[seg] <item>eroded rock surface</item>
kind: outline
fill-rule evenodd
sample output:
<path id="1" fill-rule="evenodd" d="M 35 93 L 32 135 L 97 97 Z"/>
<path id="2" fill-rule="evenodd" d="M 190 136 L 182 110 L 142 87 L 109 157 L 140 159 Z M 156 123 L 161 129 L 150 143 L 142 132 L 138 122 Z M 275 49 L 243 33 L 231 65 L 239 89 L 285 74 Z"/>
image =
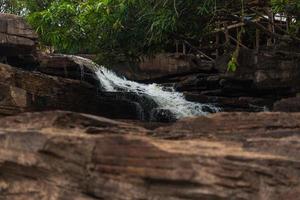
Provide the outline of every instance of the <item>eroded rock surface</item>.
<path id="1" fill-rule="evenodd" d="M 0 52 L 0 56 L 13 56 L 31 54 L 36 48 L 36 41 L 38 36 L 25 21 L 22 17 L 15 16 L 15 15 L 0 13 L 0 46 L 1 44 Z"/>
<path id="2" fill-rule="evenodd" d="M 275 113 L 257 114 L 238 113 L 213 115 L 208 118 L 185 119 L 170 127 L 164 127 L 153 132 L 144 129 L 134 125 L 92 116 L 67 112 L 46 112 L 42 113 L 29 113 L 14 117 L 8 117 L 0 119 L 1 126 L 0 131 L 0 198 L 6 200 L 35 200 L 52 199 L 56 200 L 71 199 L 195 199 L 231 199 L 268 200 L 297 199 L 300 193 L 300 158 L 297 150 L 300 146 L 299 129 L 300 115 Z M 164 140 L 152 137 L 149 135 L 161 134 L 165 135 L 167 131 L 193 136 L 193 140 L 186 138 L 182 140 Z M 241 120 L 233 122 L 238 116 Z M 190 127 L 184 126 L 187 121 Z M 251 125 L 245 121 L 252 121 Z"/>
<path id="3" fill-rule="evenodd" d="M 50 75 L 66 78 L 78 80 L 85 81 L 93 85 L 100 87 L 100 83 L 95 73 L 96 69 L 95 70 L 95 65 L 91 65 L 91 64 L 87 62 L 85 63 L 79 63 L 79 59 L 75 56 L 68 56 L 60 54 L 39 54 L 38 59 L 39 65 L 38 65 L 36 70 L 42 73 L 44 73 Z"/>
<path id="4" fill-rule="evenodd" d="M 187 55 L 176 53 L 177 54 L 167 53 L 159 54 L 152 57 L 148 57 L 142 58 L 140 63 L 133 64 L 133 63 L 128 64 L 126 63 L 117 64 L 109 67 L 113 70 L 119 74 L 126 77 L 131 80 L 146 82 L 153 82 L 155 79 L 155 82 L 162 81 L 169 78 L 206 71 L 209 72 L 213 70 L 213 64 L 210 62 L 206 62 L 197 57 L 193 55 Z"/>

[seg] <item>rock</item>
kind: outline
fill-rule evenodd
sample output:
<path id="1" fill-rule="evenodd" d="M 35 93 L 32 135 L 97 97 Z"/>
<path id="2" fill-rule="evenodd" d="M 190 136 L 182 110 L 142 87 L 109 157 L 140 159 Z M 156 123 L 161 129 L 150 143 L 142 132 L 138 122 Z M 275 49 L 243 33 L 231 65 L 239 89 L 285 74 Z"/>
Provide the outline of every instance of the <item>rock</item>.
<path id="1" fill-rule="evenodd" d="M 137 94 L 133 92 L 102 92 L 102 97 L 109 99 L 113 99 L 122 100 L 126 101 L 133 102 L 137 103 L 140 107 L 141 111 L 141 115 L 140 119 L 146 121 L 152 121 L 153 117 L 152 116 L 153 110 L 155 110 L 158 106 L 156 102 L 149 96 L 145 94 Z"/>
<path id="2" fill-rule="evenodd" d="M 207 104 L 213 104 L 220 108 L 221 108 L 222 111 L 226 111 L 230 112 L 234 111 L 257 112 L 268 110 L 272 108 L 273 106 L 274 100 L 272 99 L 253 97 L 231 97 L 213 96 L 209 96 L 193 92 L 185 92 L 184 94 L 186 99 L 189 101 Z"/>
<path id="3" fill-rule="evenodd" d="M 236 72 L 227 72 L 227 65 L 231 56 L 228 54 L 221 55 L 216 61 L 215 67 L 219 73 L 201 73 L 188 75 L 176 80 L 175 87 L 178 91 L 185 93 L 188 100 L 203 103 L 216 103 L 221 107 L 223 111 L 262 111 L 266 109 L 272 109 L 273 103 L 283 98 L 293 97 L 300 92 L 300 59 L 299 54 L 295 53 L 288 59 L 286 54 L 281 54 L 276 51 L 272 52 L 263 49 L 257 54 L 251 50 L 242 49 L 238 59 L 239 65 Z M 282 111 L 285 109 L 278 109 Z"/>
<path id="4" fill-rule="evenodd" d="M 109 67 L 120 75 L 127 77 L 128 79 L 143 82 L 157 82 L 160 80 L 172 77 L 181 76 L 187 74 L 191 74 L 197 72 L 209 72 L 213 71 L 213 63 L 211 62 L 204 61 L 197 57 L 192 55 L 188 55 L 169 53 L 164 54 L 159 54 L 153 57 L 149 57 L 143 58 L 141 62 L 137 64 L 128 64 L 122 63 Z"/>
<path id="5" fill-rule="evenodd" d="M 155 122 L 163 122 L 167 123 L 174 122 L 177 120 L 176 116 L 169 110 L 157 108 L 151 111 L 151 116 L 150 121 Z"/>
<path id="6" fill-rule="evenodd" d="M 8 56 L 27 55 L 33 53 L 36 49 L 36 47 L 37 35 L 25 21 L 22 17 L 19 17 L 14 15 L 1 13 L 0 16 L 0 56 Z"/>
<path id="7" fill-rule="evenodd" d="M 32 71 L 36 70 L 39 64 L 39 62 L 36 56 L 37 55 L 17 55 L 15 56 L 7 56 L 5 62 L 2 62 L 15 67 L 20 68 L 24 70 Z"/>
<path id="8" fill-rule="evenodd" d="M 219 85 L 220 77 L 217 75 L 206 74 L 200 73 L 202 74 L 191 75 L 181 81 L 175 85 L 176 90 L 181 91 L 186 91 L 184 92 L 193 91 L 197 91 L 199 92 L 207 90 L 215 89 L 219 87 Z"/>
<path id="9" fill-rule="evenodd" d="M 90 61 L 86 61 L 78 59 L 78 57 L 74 56 L 69 56 L 58 54 L 51 54 L 53 55 L 45 54 L 39 54 L 38 60 L 39 64 L 37 67 L 37 71 L 41 72 L 45 74 L 56 76 L 73 79 L 78 80 L 85 81 L 100 88 L 100 82 L 98 78 L 95 73 L 96 68 L 94 64 Z"/>
<path id="10" fill-rule="evenodd" d="M 258 94 L 256 95 L 262 94 L 266 95 L 275 93 L 280 96 L 293 95 L 299 91 L 300 87 L 300 81 L 299 77 L 300 75 L 299 56 L 292 59 L 286 59 L 286 57 L 276 53 L 262 50 L 258 55 L 256 59 L 256 54 L 255 50 L 251 50 L 241 49 L 240 55 L 238 59 L 239 65 L 236 72 L 232 73 L 225 70 L 231 56 L 225 55 L 217 59 L 216 64 L 216 68 L 221 72 L 225 74 L 224 78 L 233 81 L 243 81 L 249 83 L 242 88 L 247 92 L 250 89 L 249 93 L 253 95 Z M 232 85 L 233 89 L 236 86 Z M 237 86 L 241 85 L 235 84 Z M 255 60 L 257 59 L 257 63 Z"/>
<path id="11" fill-rule="evenodd" d="M 70 131 L 80 129 L 82 133 L 91 134 L 98 134 L 105 131 L 105 130 L 109 129 L 117 134 L 128 134 L 128 132 L 132 132 L 134 134 L 143 135 L 145 136 L 149 131 L 138 126 L 134 126 L 130 124 L 117 121 L 97 116 L 87 114 L 71 112 L 67 111 L 46 111 L 44 112 L 23 113 L 18 115 L 0 118 L 1 128 L 6 129 L 22 130 L 27 129 L 38 130 L 59 129 L 66 130 Z"/>
<path id="12" fill-rule="evenodd" d="M 159 128 L 156 130 L 155 137 L 164 138 L 168 138 L 169 139 L 174 137 L 178 139 L 194 139 L 209 138 L 213 140 L 225 140 L 236 141 L 234 140 L 242 141 L 263 140 L 263 138 L 274 137 L 283 138 L 296 135 L 300 127 L 298 124 L 300 121 L 300 113 L 263 112 L 258 113 L 236 112 L 234 113 L 220 113 L 212 114 L 207 117 L 188 118 L 180 120 L 171 126 Z"/>
<path id="13" fill-rule="evenodd" d="M 204 117 L 186 119 L 168 127 L 164 127 L 154 131 L 151 135 L 161 137 L 172 136 L 173 140 L 166 140 L 149 137 L 144 129 L 128 124 L 91 116 L 73 113 L 55 112 L 29 114 L 25 115 L 0 119 L 0 123 L 6 125 L 0 128 L 0 186 L 1 190 L 0 199 L 6 200 L 42 200 L 51 199 L 55 200 L 70 199 L 84 200 L 105 199 L 119 200 L 124 199 L 221 199 L 270 200 L 297 199 L 300 194 L 300 158 L 298 150 L 300 146 L 299 129 L 300 113 L 263 113 L 259 114 L 237 113 L 210 115 L 208 119 Z M 98 131 L 88 132 L 89 127 L 97 127 Z M 184 135 L 185 140 L 178 140 Z"/>
<path id="14" fill-rule="evenodd" d="M 23 112 L 49 110 L 65 110 L 100 115 L 113 118 L 117 118 L 143 120 L 145 115 L 143 108 L 137 101 L 118 97 L 118 94 L 114 97 L 105 95 L 105 93 L 98 93 L 97 88 L 87 82 L 46 75 L 36 72 L 26 71 L 6 65 L 0 63 L 0 115 L 12 115 Z"/>
<path id="15" fill-rule="evenodd" d="M 295 97 L 291 98 L 288 98 L 280 100 L 276 102 L 275 102 L 273 110 L 275 111 L 286 112 L 300 112 L 300 97 Z"/>

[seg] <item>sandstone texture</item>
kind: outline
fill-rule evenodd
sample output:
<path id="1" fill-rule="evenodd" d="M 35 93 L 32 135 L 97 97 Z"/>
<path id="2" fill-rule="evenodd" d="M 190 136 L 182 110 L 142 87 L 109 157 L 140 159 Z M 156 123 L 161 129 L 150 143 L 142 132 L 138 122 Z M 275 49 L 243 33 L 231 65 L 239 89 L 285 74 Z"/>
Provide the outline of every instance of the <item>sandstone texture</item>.
<path id="1" fill-rule="evenodd" d="M 74 199 L 82 200 L 95 199 L 180 199 L 230 199 L 269 200 L 298 199 L 300 192 L 300 166 L 298 150 L 300 146 L 299 132 L 300 114 L 267 113 L 257 114 L 242 113 L 220 114 L 212 115 L 207 118 L 203 117 L 186 119 L 168 127 L 164 127 L 151 131 L 132 124 L 114 121 L 99 117 L 69 112 L 61 112 L 28 113 L 0 119 L 1 126 L 0 131 L 0 198 L 6 200 L 35 200 L 51 199 L 55 200 Z"/>

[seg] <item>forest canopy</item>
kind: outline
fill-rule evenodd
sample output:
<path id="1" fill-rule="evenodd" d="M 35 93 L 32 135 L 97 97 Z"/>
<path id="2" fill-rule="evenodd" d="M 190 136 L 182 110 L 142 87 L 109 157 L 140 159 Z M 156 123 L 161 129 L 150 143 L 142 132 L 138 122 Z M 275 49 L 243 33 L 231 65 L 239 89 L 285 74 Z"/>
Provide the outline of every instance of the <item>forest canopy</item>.
<path id="1" fill-rule="evenodd" d="M 244 15 L 246 0 L 231 0 L 227 1 L 221 0 L 1 0 L 0 8 L 1 12 L 8 12 L 25 16 L 26 18 L 39 34 L 43 45 L 53 46 L 57 52 L 70 53 L 91 53 L 99 55 L 104 60 L 119 60 L 136 59 L 143 55 L 153 54 L 157 52 L 172 51 L 175 45 L 178 41 L 186 41 L 193 46 L 199 45 L 198 43 L 211 32 L 215 30 L 219 25 L 220 15 L 233 17 Z M 300 6 L 300 0 L 271 0 L 266 3 L 272 8 L 273 12 L 280 13 L 285 13 L 293 17 L 290 28 L 290 34 L 299 36 Z"/>

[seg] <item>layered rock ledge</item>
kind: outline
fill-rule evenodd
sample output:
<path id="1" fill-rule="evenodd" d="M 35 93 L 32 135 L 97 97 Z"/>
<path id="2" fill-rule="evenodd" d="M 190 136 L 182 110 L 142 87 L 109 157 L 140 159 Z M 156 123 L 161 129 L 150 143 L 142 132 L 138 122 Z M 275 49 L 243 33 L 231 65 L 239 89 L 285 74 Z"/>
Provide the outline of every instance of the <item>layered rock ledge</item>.
<path id="1" fill-rule="evenodd" d="M 19 200 L 41 200 L 52 199 L 56 200 L 75 199 L 79 200 L 106 199 L 118 200 L 129 199 L 195 199 L 199 200 L 218 199 L 280 200 L 285 199 L 298 199 L 300 192 L 300 159 L 298 151 L 300 144 L 299 132 L 300 128 L 300 114 L 269 113 L 255 114 L 243 113 L 221 114 L 212 115 L 207 118 L 203 117 L 186 119 L 168 127 L 164 127 L 151 131 L 132 124 L 114 121 L 99 117 L 76 113 L 56 111 L 55 112 L 29 113 L 0 119 L 0 192 L 0 199 Z M 180 134 L 182 137 L 170 137 L 170 132 Z M 173 140 L 160 139 L 169 138 Z"/>
<path id="2" fill-rule="evenodd" d="M 35 51 L 36 49 L 36 42 L 38 38 L 38 36 L 32 29 L 25 21 L 22 17 L 19 17 L 15 15 L 0 13 L 0 46 L 1 44 L 0 52 L 0 56 L 11 56 L 28 55 Z"/>

